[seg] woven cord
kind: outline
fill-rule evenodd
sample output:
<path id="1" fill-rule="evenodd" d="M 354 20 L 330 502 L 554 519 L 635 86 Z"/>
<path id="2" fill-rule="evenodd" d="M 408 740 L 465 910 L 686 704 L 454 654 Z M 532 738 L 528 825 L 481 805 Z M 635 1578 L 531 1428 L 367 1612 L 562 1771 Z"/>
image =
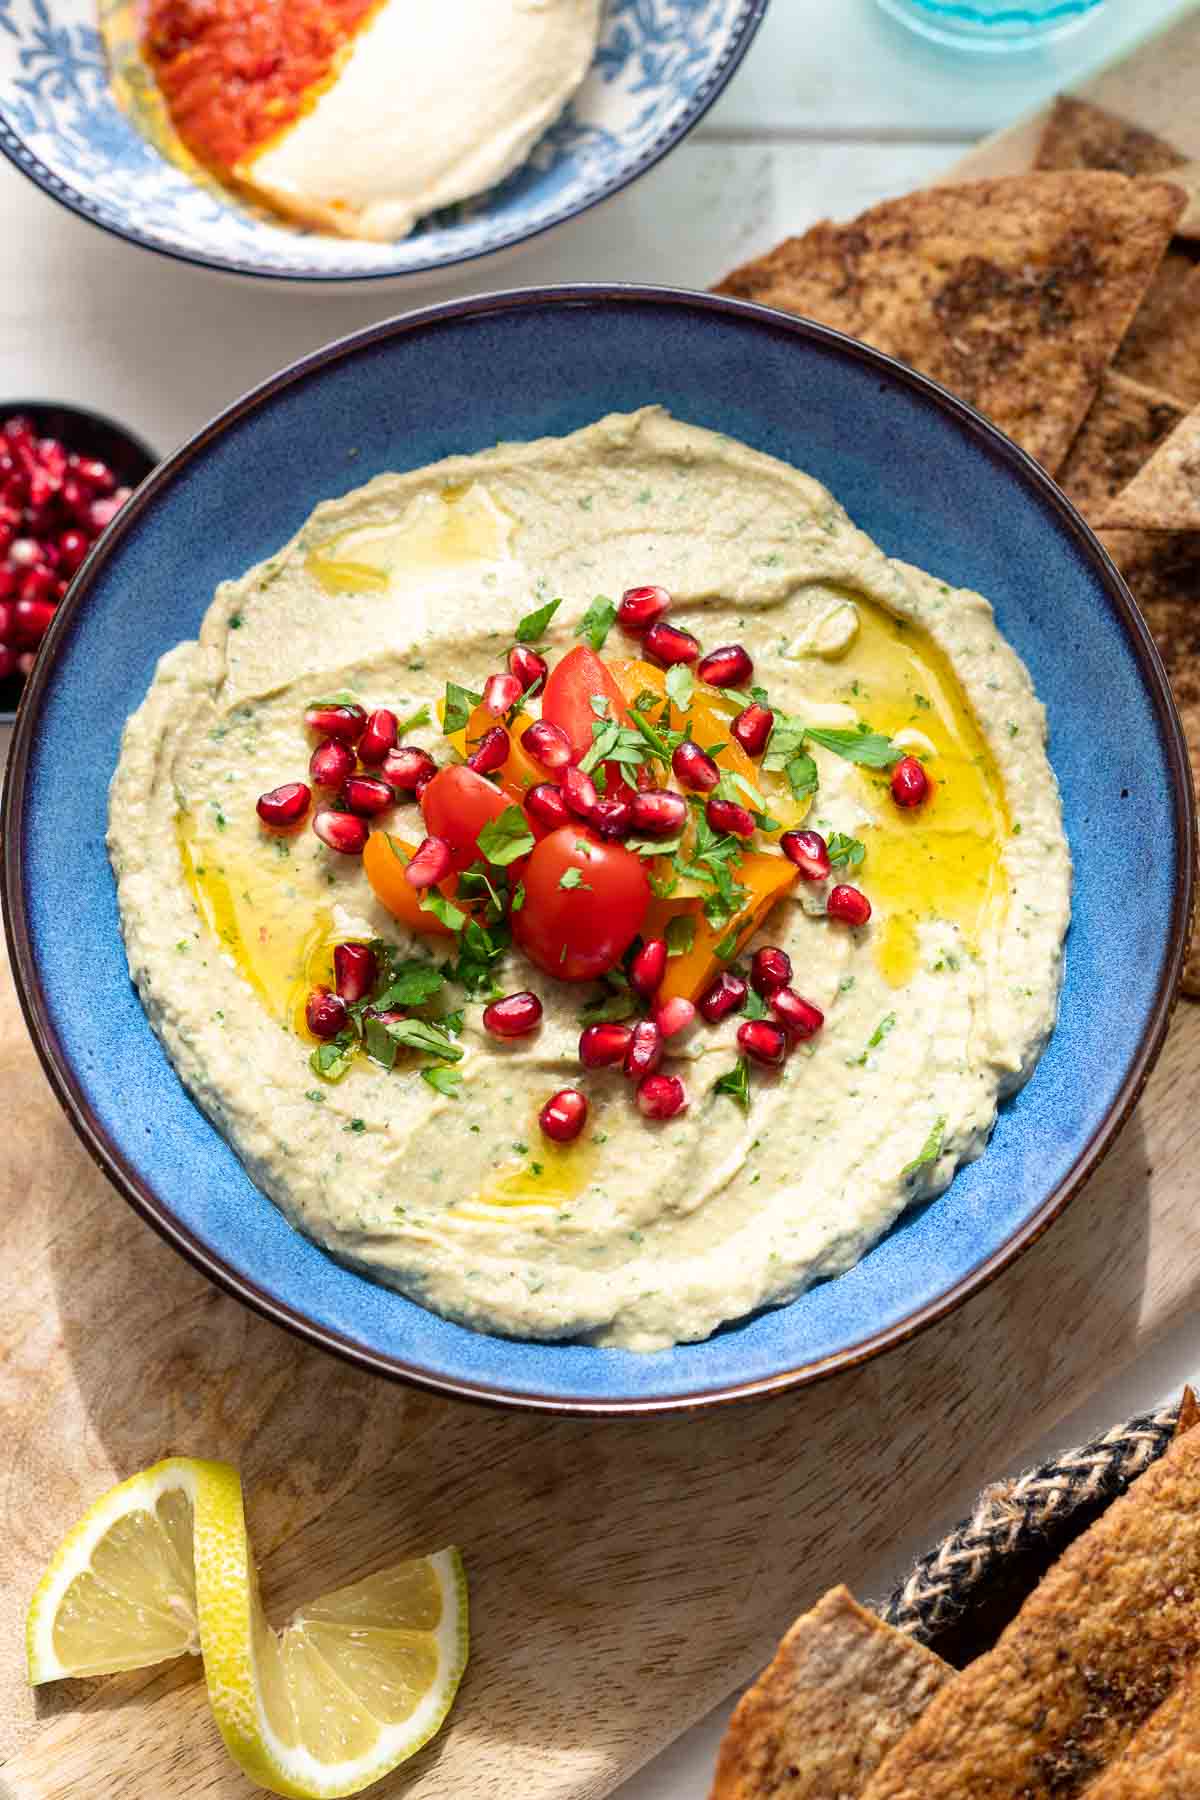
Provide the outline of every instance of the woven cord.
<path id="1" fill-rule="evenodd" d="M 1178 1403 L 1117 1426 L 1084 1446 L 1065 1452 L 1050 1463 L 984 1489 L 971 1515 L 917 1563 L 880 1613 L 888 1623 L 930 1645 L 955 1627 L 986 1593 L 1008 1577 L 1014 1558 L 1057 1551 L 1084 1523 L 1120 1494 L 1169 1446 L 1180 1414 Z"/>

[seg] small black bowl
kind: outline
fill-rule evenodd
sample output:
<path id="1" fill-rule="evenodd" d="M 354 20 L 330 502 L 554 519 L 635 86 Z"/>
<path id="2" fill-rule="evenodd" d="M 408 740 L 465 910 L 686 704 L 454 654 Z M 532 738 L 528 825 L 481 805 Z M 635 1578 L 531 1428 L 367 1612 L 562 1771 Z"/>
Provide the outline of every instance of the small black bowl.
<path id="1" fill-rule="evenodd" d="M 17 414 L 31 418 L 39 436 L 58 438 L 68 450 L 104 461 L 117 477 L 118 485 L 136 488 L 161 460 L 143 441 L 114 421 L 93 411 L 63 403 L 19 400 L 0 401 L 0 424 Z M 12 722 L 24 684 L 22 676 L 0 681 L 0 724 Z"/>

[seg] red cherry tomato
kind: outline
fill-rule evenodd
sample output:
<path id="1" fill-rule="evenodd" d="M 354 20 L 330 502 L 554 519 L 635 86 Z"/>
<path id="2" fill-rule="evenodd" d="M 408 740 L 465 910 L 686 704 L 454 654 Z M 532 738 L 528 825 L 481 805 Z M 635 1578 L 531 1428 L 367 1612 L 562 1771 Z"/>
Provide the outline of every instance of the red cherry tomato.
<path id="1" fill-rule="evenodd" d="M 523 906 L 511 916 L 515 941 L 538 967 L 561 980 L 578 981 L 593 979 L 616 966 L 642 925 L 652 895 L 641 858 L 616 843 L 603 841 L 584 827 L 564 826 L 542 839 L 531 853 L 522 873 L 526 894 Z"/>
<path id="2" fill-rule="evenodd" d="M 463 765 L 444 766 L 423 790 L 420 804 L 427 831 L 430 835 L 442 838 L 451 845 L 453 868 L 461 871 L 481 858 L 477 840 L 480 831 L 513 804 L 512 799 L 483 777 Z"/>
<path id="3" fill-rule="evenodd" d="M 570 740 L 574 761 L 582 758 L 591 747 L 597 715 L 591 704 L 592 697 L 603 697 L 610 702 L 610 717 L 628 723 L 627 706 L 620 689 L 604 662 L 589 648 L 581 645 L 567 653 L 551 672 L 542 698 L 542 718 L 560 728 Z"/>

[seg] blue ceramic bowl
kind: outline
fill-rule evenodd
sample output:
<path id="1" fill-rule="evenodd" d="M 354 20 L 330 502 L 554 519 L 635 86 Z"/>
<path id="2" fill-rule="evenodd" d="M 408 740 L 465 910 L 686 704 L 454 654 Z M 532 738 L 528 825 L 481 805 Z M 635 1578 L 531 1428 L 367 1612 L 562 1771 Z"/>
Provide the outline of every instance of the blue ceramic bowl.
<path id="1" fill-rule="evenodd" d="M 365 1366 L 457 1394 L 568 1411 L 671 1408 L 791 1387 L 890 1346 L 947 1311 L 1004 1267 L 1048 1225 L 1098 1162 L 1135 1101 L 1167 1029 L 1190 913 L 1195 824 L 1183 737 L 1153 645 L 1111 563 L 1048 477 L 980 417 L 922 377 L 828 329 L 738 302 L 665 290 L 579 288 L 487 296 L 414 313 L 316 353 L 238 403 L 157 470 L 122 514 L 60 611 L 16 728 L 4 814 L 4 893 L 11 950 L 29 1025 L 53 1084 L 85 1143 L 133 1206 L 208 1274 L 270 1317 Z M 107 789 L 125 716 L 141 701 L 161 651 L 195 633 L 215 585 L 275 551 L 318 503 L 388 469 L 407 469 L 507 439 L 561 433 L 651 400 L 813 472 L 888 551 L 993 597 L 1000 626 L 1027 663 L 1045 704 L 1078 875 L 1059 1027 L 1028 1085 L 1003 1109 L 989 1150 L 939 1198 L 907 1217 L 849 1273 L 694 1344 L 647 1356 L 583 1346 L 510 1341 L 465 1330 L 336 1264 L 286 1224 L 183 1090 L 129 983 L 104 839 Z"/>
<path id="2" fill-rule="evenodd" d="M 202 185 L 164 159 L 119 108 L 111 92 L 104 50 L 96 25 L 98 0 L 0 0 L 0 150 L 44 191 L 90 221 L 135 244 L 199 265 L 248 276 L 321 284 L 392 280 L 440 271 L 517 246 L 619 191 L 659 161 L 702 117 L 739 65 L 764 15 L 768 0 L 607 0 L 592 71 L 569 107 L 536 146 L 526 164 L 493 190 L 428 218 L 406 239 L 380 245 L 299 230 L 247 207 L 212 183 Z"/>

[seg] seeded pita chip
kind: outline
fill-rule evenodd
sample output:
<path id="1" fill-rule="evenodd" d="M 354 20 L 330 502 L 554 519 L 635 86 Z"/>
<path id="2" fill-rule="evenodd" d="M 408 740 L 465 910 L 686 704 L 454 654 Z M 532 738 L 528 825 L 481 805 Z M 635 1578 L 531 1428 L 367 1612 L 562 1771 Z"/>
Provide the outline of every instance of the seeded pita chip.
<path id="1" fill-rule="evenodd" d="M 1057 96 L 1045 128 L 1034 167 L 1040 170 L 1107 170 L 1130 176 L 1161 175 L 1186 162 L 1184 155 L 1160 138 L 1084 100 L 1062 95 Z"/>
<path id="2" fill-rule="evenodd" d="M 955 1672 L 937 1656 L 858 1606 L 844 1586 L 831 1590 L 783 1639 L 774 1660 L 738 1705 L 721 1746 L 711 1800 L 854 1800 L 885 1755 Z"/>
<path id="3" fill-rule="evenodd" d="M 1132 590 L 1163 658 L 1189 745 L 1194 783 L 1200 798 L 1200 532 L 1181 533 L 1115 530 L 1100 532 L 1101 539 Z M 1200 924 L 1198 920 L 1182 985 L 1185 994 L 1200 998 Z"/>
<path id="4" fill-rule="evenodd" d="M 1096 523 L 1109 503 L 1127 486 L 1185 416 L 1185 409 L 1167 395 L 1109 371 L 1076 437 L 1058 478 L 1063 490 L 1090 522 Z"/>
<path id="5" fill-rule="evenodd" d="M 1200 404 L 1200 268 L 1183 252 L 1175 249 L 1165 258 L 1115 357 L 1114 368 L 1121 373 L 1171 394 L 1190 408 Z"/>
<path id="6" fill-rule="evenodd" d="M 868 1783 L 861 1800 L 1069 1800 L 1114 1762 L 1200 1654 L 1200 1432 L 1183 1435 L 1059 1558 L 994 1647 L 939 1692 Z"/>
<path id="7" fill-rule="evenodd" d="M 875 207 L 847 225 L 824 222 L 729 276 L 717 291 L 809 316 L 874 345 L 930 375 L 973 404 L 1056 474 L 1106 370 L 1160 263 L 1186 197 L 1163 182 L 1130 180 L 1119 174 L 1087 171 L 1030 174 L 929 189 Z"/>
<path id="8" fill-rule="evenodd" d="M 1103 526 L 1166 531 L 1200 531 L 1200 408 L 1195 409 L 1177 426 L 1128 484 L 1097 511 L 1097 520 Z"/>

